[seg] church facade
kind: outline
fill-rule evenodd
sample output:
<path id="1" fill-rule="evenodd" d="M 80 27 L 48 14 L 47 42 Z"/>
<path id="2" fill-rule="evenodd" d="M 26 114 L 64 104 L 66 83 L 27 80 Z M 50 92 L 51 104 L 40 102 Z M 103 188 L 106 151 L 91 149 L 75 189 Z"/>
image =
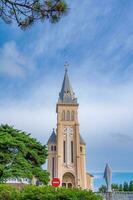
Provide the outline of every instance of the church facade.
<path id="1" fill-rule="evenodd" d="M 91 189 L 92 191 L 93 176 L 86 172 L 86 145 L 80 133 L 78 115 L 78 109 L 79 105 L 76 98 L 70 83 L 67 70 L 66 68 L 62 86 L 61 91 L 59 94 L 59 98 L 56 106 L 57 120 L 57 128 L 52 133 L 47 143 L 48 147 L 48 170 L 50 173 L 50 185 L 53 178 L 58 177 L 61 182 L 61 186 L 69 188 L 74 187 L 79 187 L 85 189 Z"/>

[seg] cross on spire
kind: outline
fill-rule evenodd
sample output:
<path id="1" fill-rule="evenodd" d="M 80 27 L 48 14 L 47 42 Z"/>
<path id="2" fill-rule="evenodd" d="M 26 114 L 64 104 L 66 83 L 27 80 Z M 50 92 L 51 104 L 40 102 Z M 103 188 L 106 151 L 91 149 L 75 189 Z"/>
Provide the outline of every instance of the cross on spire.
<path id="1" fill-rule="evenodd" d="M 75 93 L 74 93 L 70 83 L 68 75 L 67 68 L 69 66 L 68 62 L 65 62 L 64 66 L 65 68 L 65 73 L 63 82 L 62 86 L 61 91 L 59 94 L 59 98 L 58 102 L 61 103 L 77 103 L 77 99 L 75 97 Z"/>
<path id="2" fill-rule="evenodd" d="M 69 63 L 66 61 L 64 65 L 65 69 L 66 72 L 68 69 Z"/>

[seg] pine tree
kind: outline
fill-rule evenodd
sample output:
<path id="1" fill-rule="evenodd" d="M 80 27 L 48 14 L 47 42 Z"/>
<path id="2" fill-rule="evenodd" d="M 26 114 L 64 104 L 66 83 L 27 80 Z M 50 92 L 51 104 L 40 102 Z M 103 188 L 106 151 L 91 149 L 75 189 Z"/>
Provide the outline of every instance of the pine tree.
<path id="1" fill-rule="evenodd" d="M 7 23 L 11 23 L 11 22 L 15 21 L 18 25 L 19 26 L 24 29 L 28 27 L 38 20 L 40 21 L 44 21 L 48 19 L 49 21 L 53 23 L 58 22 L 61 17 L 68 11 L 68 9 L 67 5 L 64 0 L 25 0 L 1 0 L 0 3 L 0 16 L 2 20 Z"/>
<path id="2" fill-rule="evenodd" d="M 123 187 L 123 191 L 129 191 L 129 187 L 127 182 L 124 182 Z"/>
<path id="3" fill-rule="evenodd" d="M 0 182 L 5 182 L 9 178 L 29 178 L 31 181 L 33 177 L 35 177 L 41 182 L 45 184 L 47 184 L 49 180 L 49 176 L 48 172 L 42 169 L 42 165 L 45 163 L 47 156 L 47 147 L 39 142 L 28 134 L 22 131 L 15 129 L 15 128 L 8 125 L 1 125 L 0 128 Z"/>
<path id="4" fill-rule="evenodd" d="M 130 181 L 129 186 L 129 191 L 133 191 L 133 181 Z"/>
<path id="5" fill-rule="evenodd" d="M 119 191 L 123 191 L 123 185 L 121 183 L 119 186 Z"/>
<path id="6" fill-rule="evenodd" d="M 107 192 L 107 187 L 104 185 L 103 185 L 99 188 L 99 192 L 102 192 L 103 193 Z"/>

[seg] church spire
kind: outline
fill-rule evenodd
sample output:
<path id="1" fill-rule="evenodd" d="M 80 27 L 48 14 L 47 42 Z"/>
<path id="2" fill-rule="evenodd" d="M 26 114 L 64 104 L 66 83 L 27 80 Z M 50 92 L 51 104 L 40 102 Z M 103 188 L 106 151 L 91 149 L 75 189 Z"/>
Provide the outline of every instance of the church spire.
<path id="1" fill-rule="evenodd" d="M 69 69 L 65 68 L 65 73 L 63 82 L 61 92 L 59 94 L 59 98 L 58 103 L 77 103 L 77 98 L 75 98 L 75 93 L 74 93 L 69 80 L 68 74 L 68 70 Z M 66 65 L 65 66 L 66 68 Z"/>

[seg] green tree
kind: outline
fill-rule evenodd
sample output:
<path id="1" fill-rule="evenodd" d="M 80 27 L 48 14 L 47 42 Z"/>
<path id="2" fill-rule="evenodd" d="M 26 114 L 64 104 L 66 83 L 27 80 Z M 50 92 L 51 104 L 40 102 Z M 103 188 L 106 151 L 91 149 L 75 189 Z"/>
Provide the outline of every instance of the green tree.
<path id="1" fill-rule="evenodd" d="M 130 181 L 129 186 L 129 191 L 133 191 L 133 181 Z"/>
<path id="2" fill-rule="evenodd" d="M 123 191 L 123 185 L 121 183 L 119 186 L 119 191 Z"/>
<path id="3" fill-rule="evenodd" d="M 117 184 L 112 184 L 111 188 L 112 186 L 112 190 L 119 191 L 119 185 Z"/>
<path id="4" fill-rule="evenodd" d="M 99 188 L 99 192 L 105 193 L 107 191 L 107 187 L 104 185 L 103 185 Z"/>
<path id="5" fill-rule="evenodd" d="M 67 5 L 64 0 L 0 0 L 0 16 L 2 20 L 7 23 L 10 23 L 14 21 L 17 22 L 18 26 L 19 26 L 24 29 L 24 28 L 28 27 L 38 20 L 43 21 L 48 19 L 49 21 L 53 23 L 58 22 L 61 17 L 66 13 L 68 9 Z"/>
<path id="6" fill-rule="evenodd" d="M 124 182 L 123 187 L 124 192 L 125 191 L 129 191 L 129 186 L 127 182 Z"/>
<path id="7" fill-rule="evenodd" d="M 29 178 L 30 180 L 34 177 L 38 178 L 38 180 L 45 184 L 47 184 L 49 180 L 49 176 L 48 172 L 42 169 L 42 165 L 45 163 L 47 156 L 47 147 L 39 142 L 28 134 L 22 131 L 15 129 L 15 128 L 8 125 L 1 125 L 0 128 L 0 182 L 4 182 L 9 178 Z"/>

